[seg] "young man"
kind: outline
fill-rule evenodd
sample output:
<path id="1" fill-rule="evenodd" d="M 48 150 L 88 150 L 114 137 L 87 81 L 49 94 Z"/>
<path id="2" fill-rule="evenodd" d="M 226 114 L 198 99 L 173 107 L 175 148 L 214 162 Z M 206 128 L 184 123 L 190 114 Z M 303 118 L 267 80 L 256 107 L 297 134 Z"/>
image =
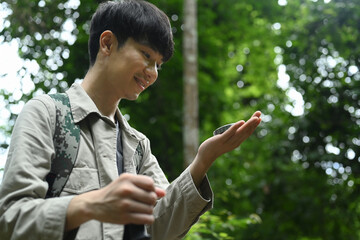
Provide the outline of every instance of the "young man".
<path id="1" fill-rule="evenodd" d="M 158 75 L 157 68 L 171 57 L 173 52 L 173 42 L 169 20 L 164 13 L 148 2 L 139 0 L 102 3 L 92 18 L 89 43 L 90 68 L 81 85 L 75 84 L 67 91 L 75 123 L 80 126 L 80 141 L 76 163 L 60 197 L 44 199 L 49 186 L 45 179 L 50 170 L 51 162 L 55 153 L 53 139 L 55 128 L 55 102 L 47 95 L 38 97 L 28 102 L 19 116 L 14 128 L 3 180 L 0 191 L 0 239 L 123 239 L 125 224 L 146 224 L 153 239 L 158 240 L 164 239 L 169 240 L 182 238 L 203 213 L 212 207 L 213 196 L 206 173 L 217 157 L 236 148 L 253 132 L 260 122 L 260 112 L 256 112 L 247 122 L 239 121 L 223 134 L 212 137 L 202 143 L 192 164 L 173 182 L 169 184 L 156 159 L 151 153 L 149 140 L 142 134 L 129 126 L 117 107 L 121 99 L 136 100 L 141 92 L 156 81 Z M 136 160 L 136 150 L 140 145 L 143 155 L 140 161 Z"/>

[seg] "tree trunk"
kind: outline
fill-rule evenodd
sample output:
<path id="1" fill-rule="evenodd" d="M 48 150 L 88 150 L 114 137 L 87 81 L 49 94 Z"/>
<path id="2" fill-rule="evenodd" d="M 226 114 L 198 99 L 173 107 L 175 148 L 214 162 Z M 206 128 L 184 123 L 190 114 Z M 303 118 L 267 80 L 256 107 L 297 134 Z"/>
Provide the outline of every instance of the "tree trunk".
<path id="1" fill-rule="evenodd" d="M 184 152 L 184 166 L 187 167 L 192 161 L 196 155 L 199 143 L 198 116 L 198 92 L 197 73 L 198 75 L 197 50 L 198 39 L 197 30 L 197 11 L 196 0 L 184 0 L 184 25 L 183 42 L 184 76 L 183 75 L 184 83 L 184 109 L 183 130 Z"/>

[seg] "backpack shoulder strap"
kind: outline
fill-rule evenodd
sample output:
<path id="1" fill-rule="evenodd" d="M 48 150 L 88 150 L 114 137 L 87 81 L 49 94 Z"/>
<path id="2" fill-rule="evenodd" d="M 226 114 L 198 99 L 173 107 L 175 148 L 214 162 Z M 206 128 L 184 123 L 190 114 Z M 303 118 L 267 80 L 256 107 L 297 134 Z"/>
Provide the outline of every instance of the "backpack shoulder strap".
<path id="1" fill-rule="evenodd" d="M 139 173 L 140 171 L 141 165 L 142 167 L 143 155 L 143 150 L 141 144 L 141 142 L 139 142 L 135 151 L 134 158 L 136 168 L 136 172 Z"/>
<path id="2" fill-rule="evenodd" d="M 55 150 L 55 156 L 51 163 L 51 169 L 49 174 L 47 175 L 46 180 L 49 184 L 49 188 L 46 195 L 46 198 L 56 197 L 59 196 L 65 185 L 76 161 L 80 139 L 80 127 L 75 124 L 71 110 L 69 98 L 67 94 L 63 93 L 59 93 L 55 94 L 48 94 L 54 100 L 56 111 L 56 124 L 53 139 Z"/>

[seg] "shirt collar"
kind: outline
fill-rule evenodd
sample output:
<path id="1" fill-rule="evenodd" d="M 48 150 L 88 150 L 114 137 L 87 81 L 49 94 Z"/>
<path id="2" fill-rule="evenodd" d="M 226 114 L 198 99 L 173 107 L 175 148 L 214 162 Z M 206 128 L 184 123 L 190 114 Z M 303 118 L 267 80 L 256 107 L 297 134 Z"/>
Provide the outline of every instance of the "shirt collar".
<path id="1" fill-rule="evenodd" d="M 72 114 L 73 114 L 74 122 L 77 123 L 85 119 L 88 115 L 95 112 L 98 116 L 106 118 L 102 115 L 93 101 L 88 95 L 84 89 L 78 83 L 74 83 L 66 92 L 68 94 L 70 102 Z M 140 140 L 142 139 L 135 133 L 133 128 L 129 124 L 121 113 L 118 108 L 116 111 L 116 117 L 120 124 L 120 128 L 127 133 L 136 138 Z"/>
<path id="2" fill-rule="evenodd" d="M 88 95 L 84 89 L 79 85 L 79 84 L 75 83 L 65 92 L 68 94 L 70 102 L 71 108 L 71 109 L 75 123 L 77 123 L 81 121 L 85 118 L 90 114 L 92 113 L 96 113 L 100 115 L 101 117 L 101 114 L 97 107 L 90 97 Z"/>

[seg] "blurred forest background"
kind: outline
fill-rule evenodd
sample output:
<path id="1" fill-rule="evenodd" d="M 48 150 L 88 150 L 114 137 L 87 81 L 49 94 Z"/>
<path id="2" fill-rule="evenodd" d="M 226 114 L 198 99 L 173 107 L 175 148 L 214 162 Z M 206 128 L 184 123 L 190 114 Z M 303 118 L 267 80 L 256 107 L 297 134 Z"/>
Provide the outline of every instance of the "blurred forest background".
<path id="1" fill-rule="evenodd" d="M 360 239 L 360 129 L 360 0 L 198 0 L 197 4 L 198 38 L 199 132 L 200 142 L 213 135 L 212 131 L 219 126 L 242 119 L 248 119 L 255 110 L 262 110 L 264 120 L 254 134 L 236 150 L 219 158 L 208 173 L 215 195 L 214 209 L 201 218 L 200 222 L 191 230 L 186 239 L 246 239 L 351 240 Z M 10 113 L 8 123 L 0 127 L 2 137 L 1 150 L 7 148 L 16 116 L 11 110 L 13 106 L 22 105 L 31 98 L 40 94 L 65 90 L 75 81 L 79 81 L 85 74 L 88 68 L 87 43 L 90 17 L 100 1 L 92 0 L 71 0 L 67 2 L 58 0 L 5 0 L 0 6 L 8 12 L 0 34 L 0 44 L 14 40 L 18 43 L 20 56 L 26 61 L 23 68 L 19 70 L 18 77 L 25 89 L 19 88 L 16 95 L 2 88 L 0 98 Z M 182 45 L 184 14 L 182 0 L 150 0 L 167 13 L 171 21 L 176 45 L 175 56 L 162 67 L 158 81 L 135 102 L 122 101 L 120 106 L 123 113 L 127 114 L 130 124 L 147 135 L 152 143 L 153 152 L 169 179 L 173 180 L 184 168 L 182 132 L 183 128 L 183 55 Z"/>

